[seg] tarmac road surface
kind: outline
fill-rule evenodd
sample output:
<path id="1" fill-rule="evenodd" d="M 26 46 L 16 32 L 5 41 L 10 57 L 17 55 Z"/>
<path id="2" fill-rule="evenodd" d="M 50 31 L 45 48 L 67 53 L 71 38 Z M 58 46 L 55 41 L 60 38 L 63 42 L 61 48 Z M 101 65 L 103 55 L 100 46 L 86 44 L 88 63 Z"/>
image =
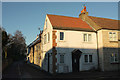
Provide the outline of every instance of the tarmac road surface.
<path id="1" fill-rule="evenodd" d="M 48 79 L 55 80 L 59 80 L 57 79 L 62 80 L 68 80 L 72 79 L 72 80 L 76 79 L 83 80 L 104 80 L 108 79 L 112 80 L 110 79 L 115 80 L 120 80 L 120 73 L 119 71 L 113 72 L 100 72 L 96 71 L 86 72 L 70 73 L 60 74 L 52 75 L 49 73 L 39 69 L 35 67 L 30 65 L 31 64 L 24 63 L 24 61 L 19 61 L 15 62 L 12 64 L 7 68 L 6 69 L 2 74 L 2 80 L 6 80 L 7 79 L 11 80 L 15 79 L 15 80 L 17 79 L 22 80 L 26 79 L 24 80 L 29 79 L 29 80 L 31 79 L 33 80 L 38 79 L 36 80 L 40 79 L 39 80 L 43 79 L 43 80 L 47 79 L 48 80 Z"/>

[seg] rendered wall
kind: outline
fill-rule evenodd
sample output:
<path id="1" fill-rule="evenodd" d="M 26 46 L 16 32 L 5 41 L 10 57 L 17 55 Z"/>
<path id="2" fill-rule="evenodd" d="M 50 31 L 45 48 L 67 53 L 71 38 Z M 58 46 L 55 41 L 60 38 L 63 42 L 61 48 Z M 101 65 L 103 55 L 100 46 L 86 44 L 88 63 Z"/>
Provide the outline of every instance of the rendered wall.
<path id="1" fill-rule="evenodd" d="M 49 70 L 51 74 L 52 72 L 52 54 L 51 56 L 52 50 L 52 30 L 53 32 L 52 26 L 47 16 L 46 17 L 44 27 L 42 37 L 42 45 L 41 43 L 42 47 L 42 51 L 43 49 L 42 53 L 42 57 L 40 58 L 42 58 L 41 63 L 42 61 L 42 68 L 46 71 L 48 71 L 48 64 L 49 66 Z M 47 35 L 49 31 L 50 37 L 50 41 L 49 42 L 47 41 L 45 45 L 44 42 L 44 36 L 46 33 Z M 49 65 L 48 62 L 48 53 L 50 55 L 49 58 Z M 46 19 L 47 21 L 47 29 L 46 26 Z M 46 59 L 45 57 L 46 54 Z M 48 37 L 47 38 L 48 40 Z"/>
<path id="2" fill-rule="evenodd" d="M 64 72 L 63 69 L 64 71 L 64 66 L 67 66 L 68 68 L 68 72 L 72 72 L 72 57 L 71 53 L 74 49 L 78 49 L 83 52 L 82 53 L 80 60 L 80 71 L 87 70 L 94 68 L 94 67 L 97 68 L 98 61 L 97 54 L 97 46 L 96 37 L 96 33 L 94 32 L 89 32 L 79 31 L 63 30 L 57 30 L 57 54 L 56 58 L 57 56 L 57 60 L 58 72 L 60 73 Z M 91 63 L 85 63 L 84 60 L 84 55 L 86 54 L 92 54 L 93 56 L 93 62 Z M 92 41 L 90 42 L 84 42 L 83 39 L 83 34 L 86 33 L 92 34 Z M 60 63 L 59 58 L 60 60 L 59 53 L 65 53 L 65 59 L 64 57 L 65 61 L 65 63 L 64 64 L 60 64 L 59 61 Z M 61 31 L 65 33 L 65 39 L 64 41 L 60 41 L 59 36 L 60 38 L 59 34 L 60 36 L 59 32 Z"/>

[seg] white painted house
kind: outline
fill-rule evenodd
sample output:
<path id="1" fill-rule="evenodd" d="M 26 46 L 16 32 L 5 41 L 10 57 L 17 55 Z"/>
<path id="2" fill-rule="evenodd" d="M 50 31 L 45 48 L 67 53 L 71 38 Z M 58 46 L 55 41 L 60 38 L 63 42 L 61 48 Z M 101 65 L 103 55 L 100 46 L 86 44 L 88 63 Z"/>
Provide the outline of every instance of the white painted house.
<path id="1" fill-rule="evenodd" d="M 54 15 L 47 14 L 46 16 L 44 28 L 42 37 L 43 51 L 44 56 L 43 57 L 43 69 L 50 72 L 51 73 L 56 73 L 54 72 L 61 73 L 65 73 L 74 71 L 74 72 L 87 70 L 96 69 L 97 69 L 98 62 L 97 49 L 96 33 L 95 33 L 94 29 L 93 29 L 86 23 L 79 18 L 70 17 Z"/>

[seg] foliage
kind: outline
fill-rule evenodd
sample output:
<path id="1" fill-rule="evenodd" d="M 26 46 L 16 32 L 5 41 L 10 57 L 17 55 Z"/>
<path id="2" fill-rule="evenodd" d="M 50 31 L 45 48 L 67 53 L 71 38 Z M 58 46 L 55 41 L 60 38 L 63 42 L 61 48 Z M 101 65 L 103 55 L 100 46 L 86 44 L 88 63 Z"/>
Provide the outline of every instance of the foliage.
<path id="1" fill-rule="evenodd" d="M 3 30 L 2 33 L 2 46 L 4 47 L 7 43 L 8 39 L 7 32 Z"/>
<path id="2" fill-rule="evenodd" d="M 8 42 L 8 38 L 7 33 L 3 28 L 1 28 L 2 32 L 2 56 L 3 60 L 5 57 L 5 52 L 7 47 L 6 46 Z"/>
<path id="3" fill-rule="evenodd" d="M 7 58 L 12 58 L 13 60 L 17 60 L 25 58 L 26 48 L 25 38 L 22 33 L 22 32 L 18 30 L 13 34 L 15 35 L 7 34 L 8 33 L 4 30 L 2 30 L 2 43 L 3 51 L 2 56 L 3 54 L 3 60 L 5 56 L 6 51 L 7 53 Z"/>

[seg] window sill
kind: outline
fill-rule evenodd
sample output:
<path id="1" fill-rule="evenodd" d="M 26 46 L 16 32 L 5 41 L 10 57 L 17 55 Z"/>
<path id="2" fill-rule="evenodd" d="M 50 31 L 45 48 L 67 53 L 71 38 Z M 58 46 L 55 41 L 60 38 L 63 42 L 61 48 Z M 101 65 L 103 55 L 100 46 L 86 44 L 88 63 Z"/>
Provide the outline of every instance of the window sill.
<path id="1" fill-rule="evenodd" d="M 83 40 L 83 43 L 87 43 L 92 44 L 91 40 L 90 42 L 84 42 Z"/>
<path id="2" fill-rule="evenodd" d="M 110 42 L 119 42 L 117 40 L 115 41 L 111 41 L 113 40 L 109 41 Z"/>
<path id="3" fill-rule="evenodd" d="M 111 64 L 120 64 L 119 62 L 111 62 Z"/>
<path id="4" fill-rule="evenodd" d="M 90 63 L 85 62 L 87 63 L 84 63 L 84 65 L 91 65 L 95 63 L 91 62 L 88 62 Z"/>
<path id="5" fill-rule="evenodd" d="M 59 42 L 67 42 L 64 40 L 59 40 Z"/>

